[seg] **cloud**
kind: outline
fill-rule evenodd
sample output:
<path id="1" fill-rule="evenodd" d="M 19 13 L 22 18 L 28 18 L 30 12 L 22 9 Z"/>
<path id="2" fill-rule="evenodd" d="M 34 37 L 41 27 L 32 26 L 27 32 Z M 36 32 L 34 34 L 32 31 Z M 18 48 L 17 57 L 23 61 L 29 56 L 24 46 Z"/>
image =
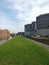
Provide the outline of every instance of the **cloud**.
<path id="1" fill-rule="evenodd" d="M 4 25 L 5 28 L 5 25 L 7 25 L 8 27 L 7 28 L 15 32 L 18 32 L 18 31 L 24 31 L 24 25 L 32 22 L 32 21 L 36 21 L 36 16 L 40 15 L 40 14 L 49 13 L 49 0 L 6 0 L 4 1 L 2 0 L 2 5 L 0 4 L 0 7 L 2 9 L 3 12 L 2 12 L 2 14 L 0 14 L 2 16 L 0 17 L 0 22 L 1 20 L 5 22 L 6 21 L 6 23 L 9 23 Z M 8 26 L 8 24 L 10 25 Z M 10 27 L 11 24 L 11 27 Z M 5 4 L 3 5 L 3 4 Z M 6 6 L 4 7 L 4 6 Z"/>

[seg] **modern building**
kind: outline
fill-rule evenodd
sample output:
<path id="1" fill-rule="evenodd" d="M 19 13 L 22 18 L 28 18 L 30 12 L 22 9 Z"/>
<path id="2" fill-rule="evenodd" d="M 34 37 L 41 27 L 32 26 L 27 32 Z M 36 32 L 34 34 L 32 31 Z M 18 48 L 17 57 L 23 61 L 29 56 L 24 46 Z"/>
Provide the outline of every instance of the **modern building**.
<path id="1" fill-rule="evenodd" d="M 33 22 L 30 24 L 25 25 L 25 35 L 28 36 L 35 34 L 35 22 Z"/>
<path id="2" fill-rule="evenodd" d="M 24 36 L 26 34 L 23 32 L 19 32 L 15 35 Z"/>
<path id="3" fill-rule="evenodd" d="M 49 13 L 41 15 L 40 14 L 37 18 L 36 16 L 36 26 L 37 34 L 40 35 L 45 36 L 49 35 Z"/>
<path id="4" fill-rule="evenodd" d="M 36 22 L 34 22 L 36 21 L 32 22 L 32 35 L 36 34 Z"/>
<path id="5" fill-rule="evenodd" d="M 26 25 L 25 26 L 25 35 L 28 35 L 26 36 L 31 35 L 32 29 L 32 24 L 28 24 Z"/>

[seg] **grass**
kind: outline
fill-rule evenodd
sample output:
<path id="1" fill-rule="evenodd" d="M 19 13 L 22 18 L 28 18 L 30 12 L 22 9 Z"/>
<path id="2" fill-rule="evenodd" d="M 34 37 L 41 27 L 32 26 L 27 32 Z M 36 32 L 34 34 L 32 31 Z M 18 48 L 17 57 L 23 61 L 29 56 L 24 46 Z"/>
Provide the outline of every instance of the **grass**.
<path id="1" fill-rule="evenodd" d="M 44 48 L 43 48 L 35 43 L 23 37 L 20 37 L 18 36 L 16 37 L 11 40 L 10 40 L 4 44 L 0 46 L 0 65 L 49 65 L 49 51 L 48 51 Z"/>

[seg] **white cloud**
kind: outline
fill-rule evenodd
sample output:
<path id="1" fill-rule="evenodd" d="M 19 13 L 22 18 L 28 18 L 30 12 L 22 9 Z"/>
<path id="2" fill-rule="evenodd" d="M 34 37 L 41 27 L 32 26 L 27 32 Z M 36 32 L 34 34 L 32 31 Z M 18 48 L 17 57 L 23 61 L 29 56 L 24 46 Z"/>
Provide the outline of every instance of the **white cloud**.
<path id="1" fill-rule="evenodd" d="M 13 30 L 13 32 L 15 28 L 16 29 L 15 32 L 20 31 L 24 31 L 24 25 L 30 23 L 31 23 L 31 22 L 36 20 L 36 16 L 41 15 L 39 14 L 49 13 L 49 0 L 6 0 L 7 4 L 8 2 L 8 7 L 13 10 L 16 11 L 18 10 L 17 14 L 15 14 L 15 17 L 21 21 L 19 22 L 15 22 L 17 23 L 13 25 L 15 25 Z M 8 20 L 5 16 L 5 18 L 2 16 L 3 19 L 7 19 Z M 0 17 L 0 19 L 1 19 L 1 18 Z M 12 28 L 11 27 L 11 29 L 12 29 Z"/>
<path id="2" fill-rule="evenodd" d="M 38 4 L 42 4 L 48 2 L 49 0 L 36 0 Z"/>

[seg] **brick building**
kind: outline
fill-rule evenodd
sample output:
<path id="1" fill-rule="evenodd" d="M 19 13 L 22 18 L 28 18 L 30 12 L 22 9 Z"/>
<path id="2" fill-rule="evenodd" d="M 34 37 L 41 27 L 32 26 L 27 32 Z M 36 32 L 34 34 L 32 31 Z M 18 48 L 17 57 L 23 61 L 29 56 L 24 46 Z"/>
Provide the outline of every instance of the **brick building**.
<path id="1" fill-rule="evenodd" d="M 8 40 L 10 37 L 10 32 L 9 31 L 5 29 L 6 30 L 0 30 L 0 40 Z"/>

